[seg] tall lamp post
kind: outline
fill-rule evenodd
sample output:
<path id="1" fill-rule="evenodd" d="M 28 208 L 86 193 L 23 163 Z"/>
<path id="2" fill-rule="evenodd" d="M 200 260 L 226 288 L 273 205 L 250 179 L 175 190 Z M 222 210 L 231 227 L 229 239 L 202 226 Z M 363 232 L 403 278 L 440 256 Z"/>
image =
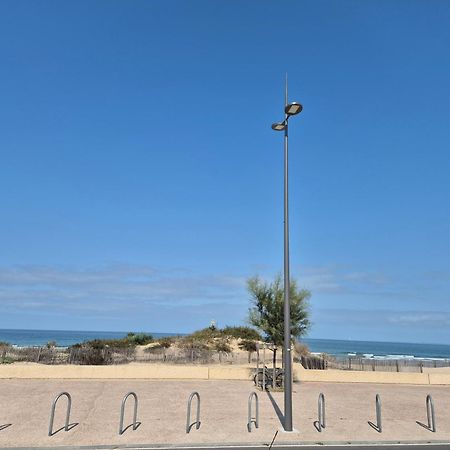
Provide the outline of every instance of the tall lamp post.
<path id="1" fill-rule="evenodd" d="M 289 289 L 290 285 L 289 262 L 289 225 L 288 190 L 288 124 L 290 117 L 300 113 L 304 107 L 300 104 L 295 102 L 288 103 L 288 92 L 287 77 L 286 75 L 285 94 L 285 116 L 284 121 L 272 124 L 272 129 L 276 131 L 284 131 L 284 341 L 283 345 L 284 363 L 284 431 L 293 432 L 292 411 L 292 374 L 291 341 L 290 306 Z"/>

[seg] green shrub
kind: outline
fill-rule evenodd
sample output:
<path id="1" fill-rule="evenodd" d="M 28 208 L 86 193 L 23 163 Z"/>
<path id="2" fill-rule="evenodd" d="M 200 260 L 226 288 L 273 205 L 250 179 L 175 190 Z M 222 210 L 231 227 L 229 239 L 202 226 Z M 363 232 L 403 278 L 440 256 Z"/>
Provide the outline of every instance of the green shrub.
<path id="1" fill-rule="evenodd" d="M 134 334 L 136 333 L 128 333 L 127 337 L 125 339 L 133 345 L 146 345 L 153 342 L 154 340 L 153 336 L 148 334 L 142 333 Z"/>
<path id="2" fill-rule="evenodd" d="M 255 329 L 245 326 L 226 326 L 222 331 L 223 335 L 230 336 L 238 339 L 253 340 L 257 341 L 262 340 L 261 335 Z"/>
<path id="3" fill-rule="evenodd" d="M 207 350 L 209 349 L 208 345 L 204 342 L 202 340 L 193 338 L 192 335 L 191 336 L 187 336 L 181 339 L 178 345 L 182 349 L 188 349 Z"/>
<path id="4" fill-rule="evenodd" d="M 222 331 L 216 328 L 209 327 L 194 332 L 190 335 L 185 337 L 185 338 L 189 338 L 193 340 L 202 341 L 211 341 L 214 339 L 222 336 Z"/>
<path id="5" fill-rule="evenodd" d="M 14 359 L 10 357 L 1 357 L 0 360 L 0 364 L 10 364 L 14 363 Z"/>
<path id="6" fill-rule="evenodd" d="M 145 345 L 154 342 L 153 336 L 147 334 L 141 333 L 136 334 L 134 333 L 128 333 L 126 337 L 118 339 L 96 339 L 79 344 L 72 345 L 72 348 L 90 347 L 96 349 L 113 348 L 122 349 L 132 347 L 139 345 Z"/>
<path id="7" fill-rule="evenodd" d="M 261 335 L 254 329 L 246 326 L 228 326 L 223 329 L 216 328 L 216 327 L 211 326 L 194 332 L 189 336 L 196 340 L 211 341 L 217 338 L 232 337 L 238 339 L 254 340 L 257 341 L 262 339 Z"/>

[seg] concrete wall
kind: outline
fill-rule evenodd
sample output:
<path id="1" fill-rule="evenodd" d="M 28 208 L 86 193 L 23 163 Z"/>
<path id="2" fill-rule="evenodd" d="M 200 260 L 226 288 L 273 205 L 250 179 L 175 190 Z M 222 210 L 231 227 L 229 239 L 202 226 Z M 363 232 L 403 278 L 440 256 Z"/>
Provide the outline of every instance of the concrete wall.
<path id="1" fill-rule="evenodd" d="M 209 379 L 234 380 L 252 380 L 254 373 L 254 369 L 238 367 L 226 366 L 210 366 L 209 369 Z"/>
<path id="2" fill-rule="evenodd" d="M 0 379 L 137 379 L 174 379 L 227 380 L 251 380 L 254 372 L 253 368 L 234 366 L 211 366 L 144 364 L 138 364 L 107 366 L 51 365 L 31 364 L 13 364 L 9 365 L 0 365 Z M 450 385 L 450 373 L 407 373 L 385 372 L 367 372 L 328 370 L 307 370 L 298 364 L 294 364 L 294 380 L 298 381 L 313 382 L 370 383 L 432 385 Z"/>
<path id="3" fill-rule="evenodd" d="M 209 379 L 209 368 L 200 366 L 177 366 L 155 365 L 124 365 L 102 366 L 54 365 L 55 366 L 37 364 L 27 365 L 22 365 L 13 364 L 0 366 L 0 378 L 57 379 Z"/>
<path id="4" fill-rule="evenodd" d="M 430 385 L 450 385 L 450 375 L 448 372 L 447 374 L 441 373 L 428 373 Z"/>
<path id="5" fill-rule="evenodd" d="M 0 379 L 10 378 L 33 379 L 188 379 L 247 380 L 251 379 L 253 373 L 252 369 L 239 367 L 221 366 L 215 366 L 211 367 L 203 366 L 171 365 L 144 364 L 134 365 L 96 366 L 62 365 L 60 366 L 56 365 L 26 364 L 28 365 L 12 364 L 10 365 L 0 365 Z"/>

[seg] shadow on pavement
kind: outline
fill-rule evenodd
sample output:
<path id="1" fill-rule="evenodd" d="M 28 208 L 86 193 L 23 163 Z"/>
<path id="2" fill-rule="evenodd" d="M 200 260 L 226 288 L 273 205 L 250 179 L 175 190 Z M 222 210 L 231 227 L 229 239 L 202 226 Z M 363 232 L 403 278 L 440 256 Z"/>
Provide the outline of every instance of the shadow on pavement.
<path id="1" fill-rule="evenodd" d="M 378 432 L 381 433 L 381 431 L 379 427 L 377 425 L 370 421 L 368 421 L 369 426 L 370 426 Z"/>
<path id="2" fill-rule="evenodd" d="M 137 422 L 135 423 L 137 424 L 134 424 L 132 423 L 125 428 L 123 429 L 121 433 L 118 433 L 121 435 L 125 433 L 129 428 L 131 428 L 135 427 L 134 430 L 136 430 L 141 424 L 141 422 L 139 421 Z"/>
<path id="3" fill-rule="evenodd" d="M 268 396 L 277 415 L 281 425 L 284 426 L 284 416 L 281 410 L 277 404 L 270 391 L 268 390 L 266 390 L 266 392 Z"/>
<path id="4" fill-rule="evenodd" d="M 78 425 L 80 424 L 78 423 L 71 423 L 73 424 L 69 424 L 67 431 L 69 431 L 71 430 Z M 63 427 L 55 431 L 50 435 L 53 436 L 59 432 L 66 429 L 64 425 Z"/>
<path id="5" fill-rule="evenodd" d="M 433 431 L 428 425 L 421 423 L 423 422 L 417 421 L 416 422 L 416 423 L 426 429 L 431 432 L 433 432 Z"/>

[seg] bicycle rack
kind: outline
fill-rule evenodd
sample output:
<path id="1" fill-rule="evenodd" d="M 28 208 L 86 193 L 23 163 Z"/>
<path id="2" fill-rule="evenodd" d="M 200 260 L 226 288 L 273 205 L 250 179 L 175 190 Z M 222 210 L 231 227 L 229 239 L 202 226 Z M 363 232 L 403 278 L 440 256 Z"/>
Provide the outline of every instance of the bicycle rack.
<path id="1" fill-rule="evenodd" d="M 266 370 L 267 370 L 264 362 L 263 367 L 263 376 L 261 390 L 264 391 L 266 390 Z"/>
<path id="2" fill-rule="evenodd" d="M 189 397 L 188 402 L 187 412 L 186 431 L 187 435 L 190 431 L 192 426 L 196 424 L 196 429 L 199 429 L 201 424 L 200 419 L 200 396 L 198 392 L 192 392 Z M 191 410 L 191 406 L 192 400 L 194 396 L 197 397 L 197 404 L 196 421 L 191 424 L 190 421 Z"/>
<path id="3" fill-rule="evenodd" d="M 381 399 L 379 394 L 376 394 L 376 416 L 378 432 L 381 433 L 382 431 L 382 425 L 381 406 Z"/>
<path id="4" fill-rule="evenodd" d="M 323 393 L 319 393 L 318 404 L 318 431 L 321 432 L 326 427 L 325 412 L 325 398 Z"/>
<path id="5" fill-rule="evenodd" d="M 135 393 L 130 391 L 124 397 L 122 401 L 121 408 L 120 422 L 119 429 L 119 435 L 121 435 L 126 431 L 123 427 L 124 417 L 124 411 L 126 402 L 129 396 L 133 396 L 134 400 L 134 407 L 133 420 L 132 427 L 133 431 L 137 429 L 141 423 L 137 421 L 137 419 L 138 399 L 136 394 Z"/>
<path id="6" fill-rule="evenodd" d="M 71 406 L 72 401 L 71 398 L 70 394 L 67 392 L 61 392 L 61 393 L 57 395 L 53 402 L 51 411 L 49 429 L 48 436 L 52 436 L 53 434 L 53 427 L 55 411 L 56 405 L 58 401 L 62 396 L 66 396 L 68 400 L 66 416 L 66 419 L 64 429 L 65 431 L 69 431 L 69 425 Z"/>
<path id="7" fill-rule="evenodd" d="M 252 423 L 254 423 L 255 427 L 255 428 L 259 428 L 259 401 L 258 396 L 256 392 L 251 392 L 248 399 L 248 419 L 247 426 L 248 432 L 251 432 L 252 428 Z M 255 398 L 255 418 L 252 418 L 252 399 Z"/>
<path id="8" fill-rule="evenodd" d="M 430 394 L 428 394 L 426 398 L 427 415 L 428 427 L 430 431 L 435 432 L 436 432 L 436 428 L 435 413 L 433 400 Z"/>

